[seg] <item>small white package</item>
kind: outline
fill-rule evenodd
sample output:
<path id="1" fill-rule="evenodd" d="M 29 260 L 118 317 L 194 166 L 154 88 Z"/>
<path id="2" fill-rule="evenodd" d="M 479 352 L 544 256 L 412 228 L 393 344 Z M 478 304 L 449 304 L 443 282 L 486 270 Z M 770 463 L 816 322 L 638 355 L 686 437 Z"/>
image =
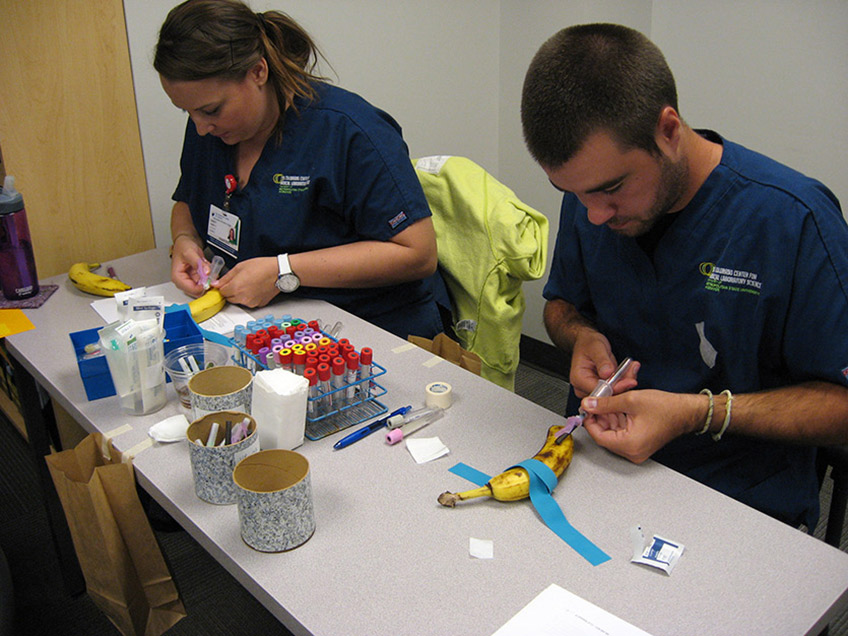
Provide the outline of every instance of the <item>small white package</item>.
<path id="1" fill-rule="evenodd" d="M 636 526 L 630 531 L 634 549 L 634 553 L 631 562 L 646 565 L 660 569 L 670 575 L 685 550 L 685 546 L 679 543 L 668 540 L 658 535 L 654 535 L 651 541 L 645 547 L 641 526 Z"/>
<path id="2" fill-rule="evenodd" d="M 254 377 L 251 413 L 256 423 L 261 448 L 291 450 L 302 445 L 304 438 L 309 381 L 304 377 L 281 368 L 258 371 Z"/>

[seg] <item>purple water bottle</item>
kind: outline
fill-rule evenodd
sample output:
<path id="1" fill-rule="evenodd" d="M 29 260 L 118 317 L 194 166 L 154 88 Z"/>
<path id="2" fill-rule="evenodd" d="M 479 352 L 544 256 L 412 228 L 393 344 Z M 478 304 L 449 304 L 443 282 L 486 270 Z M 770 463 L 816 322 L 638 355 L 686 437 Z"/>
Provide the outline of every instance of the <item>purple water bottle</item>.
<path id="1" fill-rule="evenodd" d="M 19 300 L 34 296 L 40 291 L 29 230 L 22 196 L 15 188 L 13 176 L 6 176 L 0 194 L 0 283 L 4 296 L 10 300 Z"/>

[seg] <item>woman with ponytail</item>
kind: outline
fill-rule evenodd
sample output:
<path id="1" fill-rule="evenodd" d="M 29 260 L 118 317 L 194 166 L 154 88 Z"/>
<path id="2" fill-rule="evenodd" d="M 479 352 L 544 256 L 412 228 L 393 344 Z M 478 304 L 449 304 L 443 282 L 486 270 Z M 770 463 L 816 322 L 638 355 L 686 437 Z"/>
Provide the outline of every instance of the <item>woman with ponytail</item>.
<path id="1" fill-rule="evenodd" d="M 193 297 L 201 294 L 200 276 L 209 266 L 204 249 L 223 256 L 229 269 L 214 285 L 231 302 L 250 307 L 263 307 L 281 293 L 324 299 L 404 338 L 410 334 L 431 337 L 443 329 L 433 293 L 438 282 L 436 244 L 430 211 L 414 171 L 399 126 L 392 117 L 351 92 L 332 85 L 315 72 L 320 53 L 310 36 L 290 17 L 278 11 L 256 13 L 240 0 L 189 0 L 172 9 L 161 28 L 153 65 L 170 100 L 189 115 L 171 219 L 172 245 L 172 280 Z"/>

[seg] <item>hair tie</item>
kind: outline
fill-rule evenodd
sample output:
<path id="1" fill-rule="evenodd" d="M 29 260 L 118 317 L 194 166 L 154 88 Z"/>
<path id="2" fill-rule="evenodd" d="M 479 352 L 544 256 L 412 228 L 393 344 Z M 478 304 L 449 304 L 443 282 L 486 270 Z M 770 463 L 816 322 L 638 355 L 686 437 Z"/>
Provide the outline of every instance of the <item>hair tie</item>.
<path id="1" fill-rule="evenodd" d="M 263 32 L 266 31 L 266 20 L 263 13 L 261 12 L 257 12 L 256 14 L 260 27 Z"/>

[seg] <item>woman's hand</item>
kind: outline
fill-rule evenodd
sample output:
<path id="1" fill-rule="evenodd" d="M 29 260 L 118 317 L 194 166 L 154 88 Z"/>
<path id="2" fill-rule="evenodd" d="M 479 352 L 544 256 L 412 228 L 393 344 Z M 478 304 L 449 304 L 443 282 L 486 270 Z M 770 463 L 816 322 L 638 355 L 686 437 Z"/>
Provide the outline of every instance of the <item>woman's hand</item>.
<path id="1" fill-rule="evenodd" d="M 274 256 L 253 258 L 236 264 L 231 270 L 221 277 L 212 286 L 218 289 L 228 302 L 239 304 L 248 307 L 262 307 L 268 304 L 279 292 L 275 284 L 279 271 L 277 258 Z"/>
<path id="2" fill-rule="evenodd" d="M 198 297 L 203 294 L 205 290 L 199 282 L 200 278 L 199 266 L 208 268 L 209 266 L 205 259 L 201 246 L 188 235 L 183 234 L 177 236 L 173 244 L 171 271 L 171 279 L 177 287 L 192 297 Z"/>

